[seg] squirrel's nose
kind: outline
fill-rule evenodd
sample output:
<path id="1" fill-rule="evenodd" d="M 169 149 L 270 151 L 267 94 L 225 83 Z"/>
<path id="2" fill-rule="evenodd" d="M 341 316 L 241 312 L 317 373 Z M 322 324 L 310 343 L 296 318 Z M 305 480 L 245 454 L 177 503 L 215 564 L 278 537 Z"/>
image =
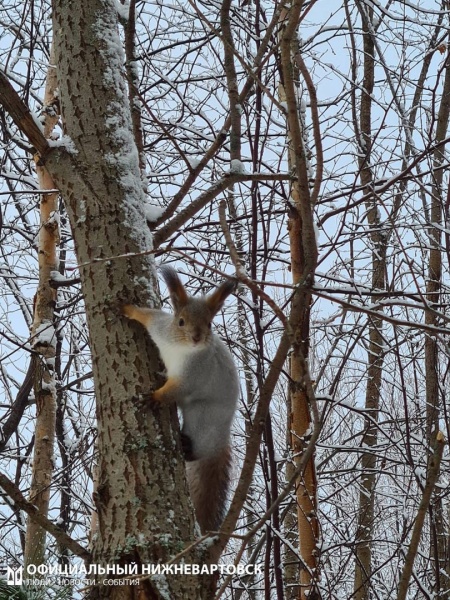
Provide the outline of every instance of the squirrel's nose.
<path id="1" fill-rule="evenodd" d="M 202 336 L 201 337 L 201 333 L 197 331 L 192 334 L 192 340 L 196 343 L 200 341 Z"/>

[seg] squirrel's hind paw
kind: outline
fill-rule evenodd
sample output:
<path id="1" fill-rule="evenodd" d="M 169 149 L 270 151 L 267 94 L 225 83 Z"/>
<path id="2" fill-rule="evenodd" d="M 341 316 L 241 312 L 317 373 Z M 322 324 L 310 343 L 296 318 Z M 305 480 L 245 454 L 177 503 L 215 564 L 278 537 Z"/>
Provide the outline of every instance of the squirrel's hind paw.
<path id="1" fill-rule="evenodd" d="M 191 438 L 187 435 L 183 433 L 180 434 L 181 441 L 181 445 L 183 454 L 186 461 L 191 461 L 195 460 L 195 458 L 193 450 L 193 446 Z"/>

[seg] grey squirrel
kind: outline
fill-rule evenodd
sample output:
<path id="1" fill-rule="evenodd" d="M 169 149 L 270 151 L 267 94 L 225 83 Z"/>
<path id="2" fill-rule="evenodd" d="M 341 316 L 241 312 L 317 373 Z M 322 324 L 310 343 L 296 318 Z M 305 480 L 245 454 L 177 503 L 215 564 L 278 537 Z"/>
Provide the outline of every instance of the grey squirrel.
<path id="1" fill-rule="evenodd" d="M 147 330 L 158 348 L 167 371 L 167 382 L 152 394 L 152 402 L 176 402 L 182 413 L 182 445 L 186 460 L 188 483 L 198 522 L 202 532 L 218 530 L 223 519 L 230 480 L 231 461 L 230 432 L 239 393 L 239 382 L 237 370 L 227 346 L 211 330 L 212 320 L 236 286 L 236 280 L 225 281 L 210 295 L 197 298 L 188 295 L 176 272 L 168 266 L 162 266 L 160 270 L 169 290 L 174 313 L 128 305 L 123 306 L 123 314 L 129 318 L 140 322 Z"/>

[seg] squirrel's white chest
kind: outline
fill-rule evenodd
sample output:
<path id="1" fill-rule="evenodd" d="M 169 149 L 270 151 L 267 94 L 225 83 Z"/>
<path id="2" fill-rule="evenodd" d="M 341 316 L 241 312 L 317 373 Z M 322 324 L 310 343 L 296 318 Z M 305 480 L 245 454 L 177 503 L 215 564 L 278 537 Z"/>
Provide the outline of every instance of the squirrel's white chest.
<path id="1" fill-rule="evenodd" d="M 158 336 L 158 339 L 155 339 L 155 343 L 157 344 L 161 357 L 166 367 L 168 376 L 172 378 L 181 376 L 183 372 L 185 363 L 192 354 L 195 353 L 195 349 L 178 344 L 172 344 L 163 339 Z"/>

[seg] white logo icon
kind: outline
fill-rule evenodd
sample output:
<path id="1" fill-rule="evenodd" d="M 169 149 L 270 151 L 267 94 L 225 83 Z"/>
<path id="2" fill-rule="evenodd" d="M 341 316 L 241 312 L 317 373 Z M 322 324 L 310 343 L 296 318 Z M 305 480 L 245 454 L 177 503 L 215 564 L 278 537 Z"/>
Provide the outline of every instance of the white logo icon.
<path id="1" fill-rule="evenodd" d="M 7 567 L 7 573 L 6 571 L 7 581 L 7 585 L 12 586 L 16 586 L 22 585 L 23 575 L 23 567 L 19 567 L 18 569 L 12 569 L 11 567 Z"/>

